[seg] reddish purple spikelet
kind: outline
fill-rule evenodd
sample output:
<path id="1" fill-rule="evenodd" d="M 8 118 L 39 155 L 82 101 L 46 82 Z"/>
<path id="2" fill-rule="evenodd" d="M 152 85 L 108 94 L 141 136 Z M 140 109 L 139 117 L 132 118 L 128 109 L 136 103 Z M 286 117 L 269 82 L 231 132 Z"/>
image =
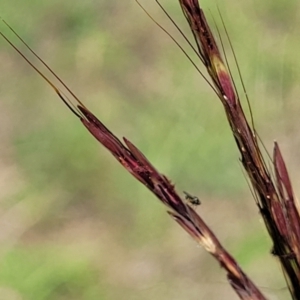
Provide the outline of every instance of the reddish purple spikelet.
<path id="1" fill-rule="evenodd" d="M 222 101 L 231 106 L 236 105 L 236 97 L 230 74 L 229 73 L 224 63 L 217 45 L 206 19 L 202 9 L 201 9 L 197 0 L 180 0 L 181 7 L 186 18 L 189 23 L 198 47 L 200 57 L 219 92 L 219 95 Z"/>
<path id="2" fill-rule="evenodd" d="M 275 141 L 274 150 L 274 166 L 278 191 L 280 198 L 280 206 L 282 211 L 281 215 L 284 216 L 283 220 L 277 218 L 278 223 L 278 227 L 280 228 L 284 238 L 289 246 L 292 256 L 295 260 L 294 264 L 300 266 L 300 219 L 298 211 L 296 207 L 292 186 L 285 163 L 278 145 Z M 300 279 L 300 273 L 297 274 L 299 281 Z"/>

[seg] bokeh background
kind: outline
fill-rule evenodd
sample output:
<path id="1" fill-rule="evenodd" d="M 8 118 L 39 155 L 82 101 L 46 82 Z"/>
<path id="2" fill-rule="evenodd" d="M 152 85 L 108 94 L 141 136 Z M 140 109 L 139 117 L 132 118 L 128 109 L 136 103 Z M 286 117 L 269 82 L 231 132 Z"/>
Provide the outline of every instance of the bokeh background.
<path id="1" fill-rule="evenodd" d="M 148 190 L 130 176 L 101 145 L 94 140 L 76 118 L 64 107 L 50 87 L 1 38 L 0 43 L 0 127 L 0 299 L 14 300 L 79 299 L 233 299 L 237 298 L 226 282 L 225 274 L 214 260 L 201 248 L 166 214 L 166 210 Z M 49 0 L 1 0 L 1 15 L 42 57 L 89 108 L 119 137 L 125 136 L 138 146 L 158 169 L 172 180 L 181 194 L 184 189 L 197 196 L 203 201 L 198 211 L 215 232 L 223 244 L 236 258 L 242 267 L 270 299 L 289 299 L 279 265 L 270 253 L 271 245 L 242 173 L 234 143 L 221 105 L 207 85 L 176 46 L 143 12 L 133 0 L 120 1 L 102 0 L 73 1 Z M 281 144 L 298 195 L 299 167 L 299 113 L 300 109 L 299 92 L 300 67 L 299 52 L 300 4 L 298 0 L 243 0 L 226 0 L 218 3 L 237 55 L 251 102 L 257 128 L 267 147 L 271 152 L 274 138 Z M 141 1 L 153 17 L 164 26 L 184 45 L 183 40 L 153 1 Z M 177 0 L 164 0 L 163 4 L 183 30 L 190 35 Z M 210 21 L 212 16 L 220 23 L 215 1 L 203 0 L 202 4 Z M 29 53 L 2 23 L 0 30 L 6 34 L 31 58 Z M 51 79 L 57 82 L 37 61 L 32 59 Z"/>

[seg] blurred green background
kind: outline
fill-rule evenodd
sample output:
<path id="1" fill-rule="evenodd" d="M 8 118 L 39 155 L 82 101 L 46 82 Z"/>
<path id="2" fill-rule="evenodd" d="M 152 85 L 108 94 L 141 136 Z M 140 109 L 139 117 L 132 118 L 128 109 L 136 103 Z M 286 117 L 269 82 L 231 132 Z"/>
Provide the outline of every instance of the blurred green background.
<path id="1" fill-rule="evenodd" d="M 226 281 L 225 274 L 211 257 L 194 243 L 185 232 L 168 217 L 166 210 L 148 190 L 130 176 L 101 145 L 94 140 L 80 123 L 62 104 L 48 85 L 1 38 L 0 45 L 0 88 L 1 92 L 0 111 L 1 118 L 0 177 L 0 299 L 14 300 L 77 299 L 237 299 Z M 142 11 L 134 1 L 89 0 L 85 1 L 31 0 L 1 0 L 1 15 L 55 71 L 85 104 L 119 137 L 125 136 L 141 149 L 153 164 L 174 182 L 180 194 L 184 189 L 201 197 L 202 205 L 197 210 L 215 232 L 223 244 L 237 259 L 246 272 L 270 299 L 289 299 L 279 265 L 270 255 L 271 245 L 242 173 L 234 143 L 221 105 L 207 85 L 175 45 Z M 257 129 L 271 152 L 274 138 L 280 143 L 295 184 L 300 178 L 299 166 L 299 86 L 300 70 L 299 49 L 300 2 L 296 0 L 251 0 L 239 1 L 227 0 L 219 4 L 238 58 L 254 113 Z M 183 44 L 183 40 L 153 1 L 143 0 L 147 10 Z M 177 0 L 164 0 L 163 4 L 183 30 L 190 35 Z M 220 23 L 215 1 L 201 1 L 210 21 L 212 16 Z M 2 23 L 0 27 L 26 54 L 33 58 Z M 33 59 L 50 78 L 57 81 Z"/>

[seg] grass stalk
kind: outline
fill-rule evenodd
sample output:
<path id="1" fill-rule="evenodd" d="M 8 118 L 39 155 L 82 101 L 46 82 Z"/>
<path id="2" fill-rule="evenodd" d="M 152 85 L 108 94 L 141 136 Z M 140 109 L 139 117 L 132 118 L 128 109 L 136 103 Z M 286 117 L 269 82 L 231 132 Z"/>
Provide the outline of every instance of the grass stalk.
<path id="1" fill-rule="evenodd" d="M 300 299 L 300 220 L 291 183 L 285 163 L 278 144 L 274 144 L 272 163 L 272 170 L 270 170 L 260 148 L 259 137 L 254 127 L 252 116 L 249 123 L 246 117 L 225 56 L 225 63 L 220 51 L 198 0 L 179 0 L 180 5 L 194 37 L 199 58 L 206 70 L 211 81 L 209 83 L 223 105 L 227 119 L 240 154 L 240 160 L 250 180 L 257 205 L 273 243 L 273 253 L 280 261 L 290 291 L 293 299 Z M 264 296 L 222 244 L 200 215 L 195 211 L 194 207 L 180 197 L 171 181 L 157 170 L 133 143 L 125 138 L 121 141 L 82 103 L 51 69 L 6 22 L 2 21 L 32 53 L 60 82 L 70 95 L 71 100 L 54 84 L 0 31 L 1 36 L 6 40 L 53 89 L 58 96 L 96 140 L 100 142 L 119 162 L 122 166 L 153 193 L 161 202 L 167 206 L 168 213 L 192 238 L 214 257 L 226 272 L 228 281 L 240 299 L 266 299 Z"/>

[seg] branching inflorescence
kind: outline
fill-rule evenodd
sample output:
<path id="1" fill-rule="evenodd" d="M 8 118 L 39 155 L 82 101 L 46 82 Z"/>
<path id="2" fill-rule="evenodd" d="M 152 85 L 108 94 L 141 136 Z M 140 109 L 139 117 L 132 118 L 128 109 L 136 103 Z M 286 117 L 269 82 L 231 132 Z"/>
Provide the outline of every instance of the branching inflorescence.
<path id="1" fill-rule="evenodd" d="M 284 161 L 277 143 L 274 145 L 273 164 L 275 172 L 275 178 L 271 177 L 272 171 L 268 169 L 258 144 L 257 135 L 254 128 L 251 129 L 243 111 L 238 94 L 233 83 L 230 72 L 227 69 L 223 61 L 215 40 L 209 27 L 202 9 L 201 9 L 197 0 L 179 0 L 184 14 L 189 24 L 196 41 L 201 60 L 214 84 L 218 95 L 223 105 L 236 143 L 241 155 L 241 161 L 247 173 L 253 188 L 255 195 L 255 199 L 273 243 L 273 252 L 278 256 L 286 276 L 291 293 L 295 299 L 300 299 L 300 258 L 299 254 L 300 248 L 300 219 L 296 206 L 292 187 Z"/>
<path id="2" fill-rule="evenodd" d="M 273 162 L 275 178 L 271 177 L 272 171 L 268 169 L 259 147 L 257 135 L 252 122 L 250 127 L 243 110 L 229 69 L 223 60 L 215 39 L 197 0 L 179 0 L 183 12 L 188 22 L 196 42 L 199 57 L 211 78 L 212 86 L 223 105 L 235 140 L 241 156 L 241 161 L 251 182 L 257 205 L 263 218 L 273 243 L 273 252 L 279 259 L 286 276 L 288 285 L 294 299 L 300 299 L 300 221 L 299 214 L 296 208 L 294 196 L 286 167 L 277 142 L 274 147 Z M 125 138 L 123 143 L 98 119 L 79 100 L 40 57 L 27 45 L 7 23 L 3 21 L 21 41 L 63 85 L 67 92 L 71 94 L 73 102 L 29 61 L 21 51 L 1 32 L 2 36 L 50 85 L 61 99 L 88 130 L 122 165 L 129 172 L 167 206 L 169 215 L 217 260 L 226 271 L 229 282 L 241 299 L 266 299 L 259 290 L 247 276 L 233 258 L 225 249 L 208 226 L 194 209 L 179 196 L 170 180 L 158 171 L 139 150 L 135 145 Z"/>

